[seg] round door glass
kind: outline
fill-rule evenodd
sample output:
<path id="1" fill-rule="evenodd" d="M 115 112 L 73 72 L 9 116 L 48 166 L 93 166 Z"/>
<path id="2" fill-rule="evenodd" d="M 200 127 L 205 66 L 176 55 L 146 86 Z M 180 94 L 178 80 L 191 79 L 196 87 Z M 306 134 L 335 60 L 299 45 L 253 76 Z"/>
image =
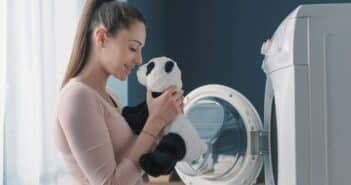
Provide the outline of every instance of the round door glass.
<path id="1" fill-rule="evenodd" d="M 234 107 L 226 101 L 217 97 L 207 97 L 197 100 L 194 104 L 186 110 L 185 115 L 192 123 L 197 130 L 200 136 L 207 144 L 209 149 L 206 155 L 204 155 L 202 159 L 192 165 L 182 164 L 177 166 L 178 170 L 180 170 L 184 173 L 191 176 L 198 175 L 211 179 L 226 176 L 227 173 L 242 169 L 243 161 L 247 151 L 247 132 L 243 121 L 240 115 Z"/>

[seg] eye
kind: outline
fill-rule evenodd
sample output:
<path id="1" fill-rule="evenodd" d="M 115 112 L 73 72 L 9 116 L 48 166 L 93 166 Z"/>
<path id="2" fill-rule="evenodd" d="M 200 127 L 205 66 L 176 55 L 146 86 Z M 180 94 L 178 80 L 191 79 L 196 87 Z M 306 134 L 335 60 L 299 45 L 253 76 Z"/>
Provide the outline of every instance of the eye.
<path id="1" fill-rule="evenodd" d="M 150 74 L 150 73 L 153 69 L 155 66 L 154 62 L 150 62 L 146 67 L 147 69 L 146 76 Z"/>
<path id="2" fill-rule="evenodd" d="M 170 73 L 172 70 L 174 66 L 174 63 L 171 61 L 167 61 L 166 65 L 165 66 L 165 71 L 168 73 Z"/>
<path id="3" fill-rule="evenodd" d="M 138 50 L 136 48 L 130 47 L 130 49 L 132 52 L 136 52 Z"/>

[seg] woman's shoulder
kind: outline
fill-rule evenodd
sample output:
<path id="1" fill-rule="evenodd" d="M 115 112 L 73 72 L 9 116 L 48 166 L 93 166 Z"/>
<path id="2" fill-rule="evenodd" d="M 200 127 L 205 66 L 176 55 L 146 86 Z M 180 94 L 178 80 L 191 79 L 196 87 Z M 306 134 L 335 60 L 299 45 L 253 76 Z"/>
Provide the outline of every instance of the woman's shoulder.
<path id="1" fill-rule="evenodd" d="M 58 96 L 58 103 L 61 104 L 73 104 L 71 105 L 84 103 L 97 104 L 98 102 L 98 97 L 94 91 L 82 83 L 76 80 L 71 79 L 63 88 L 62 88 Z"/>
<path id="2" fill-rule="evenodd" d="M 99 99 L 95 92 L 85 85 L 79 82 L 73 81 L 69 81 L 61 90 L 58 96 L 56 104 L 56 114 L 59 115 L 72 115 L 76 114 L 81 115 L 81 113 L 85 113 L 94 110 L 95 113 L 100 115 L 104 115 L 104 109 L 103 105 L 99 100 Z M 94 115 L 89 115 L 92 116 Z"/>
<path id="3" fill-rule="evenodd" d="M 67 96 L 77 96 L 77 97 L 81 96 L 86 97 L 86 96 L 95 97 L 95 95 L 87 86 L 76 80 L 71 79 L 61 90 L 59 94 L 60 97 Z"/>

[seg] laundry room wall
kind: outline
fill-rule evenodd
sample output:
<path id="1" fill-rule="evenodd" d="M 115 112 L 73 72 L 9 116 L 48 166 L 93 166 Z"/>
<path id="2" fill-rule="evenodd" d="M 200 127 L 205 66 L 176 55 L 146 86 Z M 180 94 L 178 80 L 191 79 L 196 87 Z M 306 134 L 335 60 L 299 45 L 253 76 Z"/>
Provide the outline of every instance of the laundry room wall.
<path id="1" fill-rule="evenodd" d="M 166 19 L 165 14 L 166 8 L 166 1 L 162 0 L 152 0 L 144 1 L 132 0 L 134 1 L 127 1 L 132 4 L 139 9 L 147 20 L 147 36 L 146 45 L 143 50 L 143 61 L 145 62 L 153 56 L 165 55 L 166 51 L 166 33 L 165 28 L 166 29 L 165 23 Z M 145 88 L 140 85 L 137 80 L 136 74 L 136 70 L 133 70 L 128 78 L 128 105 L 134 105 L 141 102 L 141 101 L 145 100 L 146 96 Z"/>
<path id="2" fill-rule="evenodd" d="M 140 9 L 147 19 L 148 35 L 147 42 L 143 54 L 145 62 L 153 57 L 164 55 L 171 57 L 177 61 L 182 71 L 185 94 L 202 85 L 215 83 L 226 85 L 239 91 L 243 94 L 251 101 L 258 111 L 261 116 L 263 116 L 263 111 L 265 80 L 265 75 L 261 69 L 261 65 L 263 57 L 260 53 L 261 44 L 272 35 L 283 19 L 294 9 L 300 4 L 315 3 L 325 3 L 348 2 L 339 0 L 325 1 L 321 0 L 317 1 L 307 0 L 286 0 L 282 1 L 276 0 L 261 1 L 239 0 L 232 1 L 226 0 L 179 0 L 175 1 L 153 0 L 143 1 L 133 0 L 129 0 L 129 2 Z M 134 71 L 128 81 L 128 101 L 129 105 L 134 105 L 145 99 L 145 90 L 139 84 L 136 79 Z"/>

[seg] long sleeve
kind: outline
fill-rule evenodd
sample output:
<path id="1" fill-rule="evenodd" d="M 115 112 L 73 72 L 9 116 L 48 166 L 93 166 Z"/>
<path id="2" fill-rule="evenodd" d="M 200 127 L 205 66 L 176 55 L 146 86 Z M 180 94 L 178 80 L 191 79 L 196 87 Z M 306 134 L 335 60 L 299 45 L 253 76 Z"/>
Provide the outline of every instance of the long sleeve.
<path id="1" fill-rule="evenodd" d="M 140 180 L 142 173 L 128 158 L 124 158 L 117 164 L 115 157 L 114 150 L 112 145 L 109 131 L 105 123 L 104 113 L 101 102 L 99 102 L 96 94 L 83 88 L 79 88 L 75 89 L 68 89 L 63 93 L 58 106 L 58 112 L 57 116 L 72 154 L 80 168 L 91 184 L 96 185 L 135 185 Z"/>

